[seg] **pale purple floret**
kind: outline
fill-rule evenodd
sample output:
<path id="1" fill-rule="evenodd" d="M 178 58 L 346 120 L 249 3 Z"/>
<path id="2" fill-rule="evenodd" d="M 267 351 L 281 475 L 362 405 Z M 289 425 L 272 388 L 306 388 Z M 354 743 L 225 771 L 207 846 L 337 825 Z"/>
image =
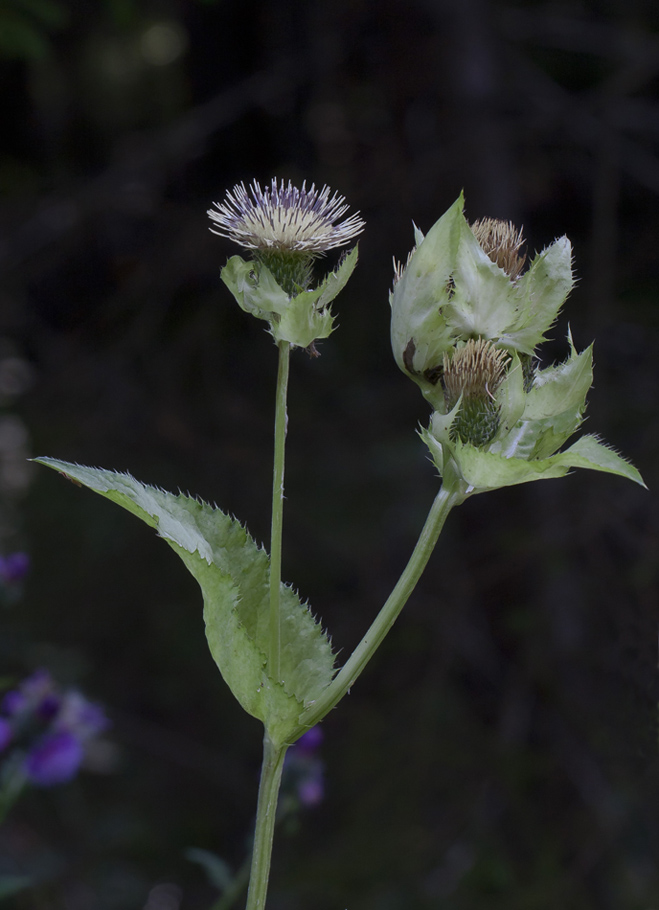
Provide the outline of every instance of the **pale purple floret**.
<path id="1" fill-rule="evenodd" d="M 28 554 L 24 552 L 18 551 L 4 556 L 0 556 L 0 580 L 6 584 L 15 584 L 23 579 L 28 572 L 30 561 Z"/>
<path id="2" fill-rule="evenodd" d="M 311 254 L 321 254 L 346 244 L 360 234 L 365 225 L 358 212 L 343 221 L 338 220 L 349 210 L 344 198 L 326 186 L 318 191 L 313 183 L 309 189 L 304 182 L 301 189 L 274 178 L 263 190 L 257 181 L 253 181 L 248 190 L 242 182 L 227 193 L 223 203 L 215 203 L 216 208 L 207 211 L 212 221 L 211 231 L 228 238 L 248 249 L 261 250 L 278 250 Z"/>
<path id="3" fill-rule="evenodd" d="M 35 785 L 46 787 L 64 783 L 73 779 L 78 771 L 84 756 L 84 750 L 81 741 L 71 731 L 63 730 L 46 736 L 27 755 L 24 764 L 24 771 L 28 779 Z"/>

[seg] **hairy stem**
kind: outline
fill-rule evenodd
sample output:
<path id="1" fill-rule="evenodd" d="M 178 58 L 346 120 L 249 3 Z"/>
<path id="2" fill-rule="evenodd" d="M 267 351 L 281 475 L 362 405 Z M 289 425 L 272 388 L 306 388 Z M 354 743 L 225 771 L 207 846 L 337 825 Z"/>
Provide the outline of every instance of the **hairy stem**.
<path id="1" fill-rule="evenodd" d="M 378 615 L 346 663 L 320 697 L 300 715 L 300 727 L 296 732 L 297 737 L 307 728 L 319 722 L 340 700 L 349 690 L 363 670 L 391 628 L 414 589 L 430 557 L 450 510 L 463 500 L 463 496 L 442 487 L 434 501 L 413 552 L 395 587 Z"/>
<path id="2" fill-rule="evenodd" d="M 284 491 L 285 445 L 287 429 L 287 395 L 290 353 L 290 343 L 281 341 L 278 345 L 279 353 L 279 361 L 277 381 L 275 414 L 274 451 L 270 561 L 269 674 L 275 681 L 280 682 L 280 596 Z"/>
<path id="3" fill-rule="evenodd" d="M 246 910 L 264 910 L 266 900 L 271 858 L 278 796 L 285 754 L 288 746 L 276 748 L 266 733 L 264 737 L 263 760 L 259 790 L 254 842 Z"/>

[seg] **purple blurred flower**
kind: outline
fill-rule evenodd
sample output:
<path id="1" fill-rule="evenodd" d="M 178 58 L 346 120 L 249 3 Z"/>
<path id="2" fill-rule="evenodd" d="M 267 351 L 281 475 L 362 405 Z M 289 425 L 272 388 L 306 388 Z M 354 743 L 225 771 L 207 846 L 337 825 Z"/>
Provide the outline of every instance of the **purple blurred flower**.
<path id="1" fill-rule="evenodd" d="M 19 687 L 6 693 L 2 703 L 2 710 L 10 717 L 25 711 L 39 711 L 41 705 L 48 705 L 51 699 L 56 698 L 55 691 L 55 684 L 47 670 L 43 669 L 38 669 L 21 683 Z M 46 707 L 46 715 L 49 707 Z"/>
<path id="2" fill-rule="evenodd" d="M 0 580 L 6 584 L 11 585 L 21 581 L 26 575 L 29 569 L 30 561 L 28 554 L 24 552 L 18 551 L 4 556 L 0 556 Z"/>
<path id="3" fill-rule="evenodd" d="M 324 796 L 324 767 L 322 762 L 315 758 L 309 765 L 305 772 L 300 778 L 297 785 L 297 792 L 299 800 L 304 806 L 311 807 L 319 804 L 322 800 Z"/>
<path id="4" fill-rule="evenodd" d="M 298 739 L 292 748 L 295 753 L 309 755 L 315 753 L 322 743 L 324 738 L 323 732 L 320 725 L 312 727 Z"/>
<path id="5" fill-rule="evenodd" d="M 98 705 L 88 701 L 79 693 L 75 691 L 68 691 L 63 697 L 61 707 L 55 722 L 56 728 L 68 730 L 74 733 L 82 742 L 102 732 L 109 727 L 110 723 L 102 708 Z"/>
<path id="6" fill-rule="evenodd" d="M 0 718 L 0 752 L 4 750 L 13 738 L 13 730 L 9 721 L 4 718 Z"/>
<path id="7" fill-rule="evenodd" d="M 75 690 L 60 690 L 46 669 L 39 669 L 29 676 L 15 689 L 5 694 L 1 707 L 4 717 L 0 717 L 0 752 L 12 741 L 26 753 L 23 762 L 23 772 L 28 780 L 38 786 L 51 786 L 69 781 L 76 775 L 85 756 L 88 741 L 111 725 L 101 707 L 91 702 Z"/>
<path id="8" fill-rule="evenodd" d="M 322 801 L 324 794 L 324 762 L 316 755 L 324 739 L 324 735 L 320 726 L 314 726 L 301 736 L 288 752 L 285 761 L 285 772 L 289 787 L 303 806 L 310 807 L 317 805 Z"/>
<path id="9" fill-rule="evenodd" d="M 84 756 L 83 746 L 79 738 L 69 731 L 63 730 L 46 736 L 27 755 L 24 764 L 24 771 L 29 780 L 35 785 L 46 787 L 63 783 L 70 781 L 77 773 Z"/>

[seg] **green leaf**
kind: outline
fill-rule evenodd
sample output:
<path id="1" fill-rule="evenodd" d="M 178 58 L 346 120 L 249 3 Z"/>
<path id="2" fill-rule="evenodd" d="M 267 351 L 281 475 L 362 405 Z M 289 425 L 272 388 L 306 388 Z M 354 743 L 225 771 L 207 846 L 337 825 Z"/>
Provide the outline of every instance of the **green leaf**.
<path id="1" fill-rule="evenodd" d="M 157 531 L 183 561 L 202 588 L 207 637 L 211 652 L 225 680 L 245 710 L 263 721 L 274 744 L 283 744 L 297 724 L 300 712 L 315 700 L 333 678 L 333 659 L 329 641 L 307 608 L 289 586 L 281 586 L 281 683 L 268 676 L 267 660 L 269 632 L 269 556 L 253 540 L 241 525 L 218 509 L 188 496 L 171 494 L 142 484 L 129 475 L 71 464 L 48 458 L 38 458 L 38 462 L 97 492 L 131 512 Z"/>
<path id="2" fill-rule="evenodd" d="M 481 450 L 469 444 L 457 443 L 455 447 L 455 459 L 464 480 L 473 490 L 466 491 L 477 493 L 498 489 L 502 487 L 536 480 L 561 477 L 568 472 L 569 466 L 551 459 L 529 461 L 523 458 L 505 457 L 490 451 Z"/>
<path id="3" fill-rule="evenodd" d="M 392 314 L 391 339 L 394 356 L 399 367 L 414 378 L 423 389 L 430 384 L 423 378 L 424 371 L 441 366 L 444 352 L 451 347 L 455 333 L 447 324 L 441 309 L 449 302 L 449 284 L 456 265 L 464 200 L 461 196 L 447 212 L 438 220 L 415 250 L 390 296 Z M 421 235 L 415 227 L 417 243 Z"/>
<path id="4" fill-rule="evenodd" d="M 286 341 L 294 345 L 307 348 L 316 339 L 328 337 L 332 333 L 334 318 L 329 309 L 317 310 L 314 306 L 312 301 L 305 298 L 314 292 L 303 292 L 291 299 L 286 311 L 279 321 L 271 323 L 271 331 L 276 341 Z"/>
<path id="5" fill-rule="evenodd" d="M 483 250 L 464 217 L 459 221 L 459 244 L 454 278 L 455 290 L 447 309 L 446 318 L 457 334 L 466 337 L 481 337 L 497 341 L 505 334 L 506 330 L 516 319 L 518 303 L 516 289 L 510 278 Z"/>
<path id="6" fill-rule="evenodd" d="M 557 451 L 581 425 L 585 408 L 587 394 L 592 384 L 592 345 L 579 355 L 571 344 L 571 354 L 567 361 L 538 372 L 533 387 L 524 397 L 524 408 L 521 420 L 506 433 L 500 433 L 489 450 L 510 457 L 526 458 L 531 460 L 547 458 Z"/>
<path id="7" fill-rule="evenodd" d="M 501 487 L 537 480 L 562 477 L 572 468 L 585 468 L 619 475 L 645 486 L 639 472 L 627 461 L 593 436 L 584 436 L 564 452 L 540 459 L 527 459 L 516 457 L 506 457 L 491 451 L 482 450 L 468 444 L 456 443 L 454 447 L 454 457 L 464 480 L 476 493 L 497 489 Z"/>
<path id="8" fill-rule="evenodd" d="M 233 255 L 221 271 L 221 278 L 231 292 L 241 308 L 246 312 L 259 318 L 270 321 L 273 313 L 280 315 L 284 314 L 289 304 L 289 296 L 277 283 L 269 269 L 262 263 L 244 260 L 238 255 Z"/>
<path id="9" fill-rule="evenodd" d="M 307 347 L 317 339 L 329 337 L 333 329 L 334 318 L 328 306 L 346 285 L 357 263 L 359 247 L 355 246 L 335 270 L 329 273 L 316 289 L 302 292 L 291 299 L 279 322 L 272 325 L 272 333 L 277 341 L 287 341 L 300 347 Z"/>
<path id="10" fill-rule="evenodd" d="M 561 308 L 573 286 L 572 265 L 572 252 L 570 242 L 565 236 L 556 241 L 534 258 L 529 268 L 521 277 L 518 284 L 519 313 L 512 328 L 501 337 L 501 342 L 529 354 L 546 338 L 545 334 L 554 323 Z"/>
<path id="11" fill-rule="evenodd" d="M 582 437 L 564 452 L 554 456 L 552 460 L 558 461 L 570 467 L 581 467 L 618 475 L 634 481 L 644 487 L 646 486 L 640 474 L 636 468 L 611 448 L 592 435 L 587 435 Z"/>
<path id="12" fill-rule="evenodd" d="M 318 296 L 315 300 L 315 305 L 317 309 L 322 309 L 327 307 L 345 287 L 357 264 L 358 258 L 358 244 L 344 257 L 343 257 L 337 268 L 329 273 L 313 293 Z"/>

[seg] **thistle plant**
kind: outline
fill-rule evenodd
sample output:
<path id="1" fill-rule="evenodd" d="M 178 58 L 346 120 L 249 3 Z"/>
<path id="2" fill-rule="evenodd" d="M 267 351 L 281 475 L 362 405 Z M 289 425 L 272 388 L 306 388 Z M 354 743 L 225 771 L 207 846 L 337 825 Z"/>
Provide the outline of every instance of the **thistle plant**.
<path id="1" fill-rule="evenodd" d="M 571 248 L 567 238 L 558 239 L 526 265 L 522 233 L 508 223 L 487 219 L 470 225 L 464 216 L 462 196 L 425 235 L 415 229 L 415 245 L 405 265 L 395 263 L 391 307 L 391 340 L 396 363 L 418 386 L 431 407 L 429 425 L 420 432 L 442 480 L 410 559 L 380 612 L 343 666 L 337 671 L 328 636 L 292 587 L 281 582 L 281 565 L 287 393 L 290 350 L 300 347 L 316 355 L 315 342 L 332 334 L 334 317 L 330 305 L 346 284 L 357 262 L 357 245 L 314 285 L 314 267 L 327 251 L 348 245 L 365 227 L 358 213 L 340 221 L 348 209 L 342 196 L 304 185 L 301 189 L 273 180 L 269 187 L 238 185 L 209 213 L 214 231 L 247 249 L 250 258 L 231 257 L 220 275 L 242 309 L 267 323 L 279 353 L 275 403 L 274 456 L 270 553 L 255 543 L 241 523 L 200 500 L 146 486 L 130 476 L 44 458 L 37 460 L 127 509 L 155 529 L 183 561 L 202 589 L 207 639 L 216 664 L 241 706 L 264 725 L 264 749 L 247 904 L 248 910 L 261 910 L 265 905 L 278 795 L 287 749 L 321 721 L 354 684 L 399 615 L 425 567 L 451 509 L 477 493 L 527 481 L 560 477 L 576 466 L 617 474 L 643 484 L 637 469 L 594 436 L 584 436 L 560 451 L 581 425 L 592 378 L 592 346 L 578 354 L 568 335 L 569 354 L 563 363 L 540 368 L 539 350 L 573 285 Z M 323 781 L 310 775 L 309 793 L 317 793 Z"/>

